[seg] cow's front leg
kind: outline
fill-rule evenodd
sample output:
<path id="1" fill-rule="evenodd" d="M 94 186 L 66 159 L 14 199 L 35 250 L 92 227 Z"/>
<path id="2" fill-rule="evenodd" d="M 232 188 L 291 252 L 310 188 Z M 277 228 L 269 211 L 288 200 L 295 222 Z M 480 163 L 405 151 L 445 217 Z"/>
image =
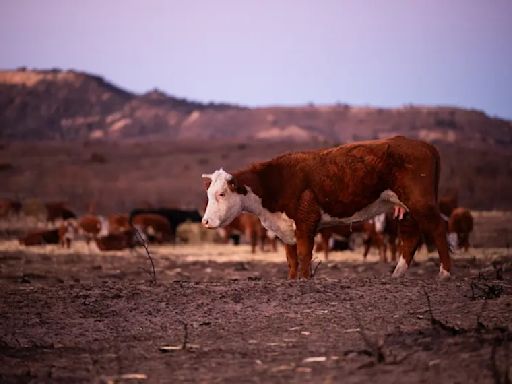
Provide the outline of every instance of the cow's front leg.
<path id="1" fill-rule="evenodd" d="M 297 245 L 296 244 L 292 245 L 285 244 L 285 248 L 287 259 L 289 271 L 288 274 L 288 278 L 291 279 L 296 279 L 297 275 L 298 263 L 297 249 Z"/>
<path id="2" fill-rule="evenodd" d="M 296 221 L 296 231 L 297 251 L 300 264 L 300 276 L 303 278 L 311 278 L 311 265 L 312 253 L 314 245 L 314 238 L 316 234 L 319 222 L 321 218 L 321 211 L 312 192 L 307 189 L 301 196 L 298 204 Z"/>
<path id="3" fill-rule="evenodd" d="M 312 252 L 314 245 L 314 236 L 304 233 L 305 234 L 296 233 L 297 239 L 297 249 L 298 257 L 300 261 L 300 276 L 307 279 L 311 277 L 311 268 Z"/>

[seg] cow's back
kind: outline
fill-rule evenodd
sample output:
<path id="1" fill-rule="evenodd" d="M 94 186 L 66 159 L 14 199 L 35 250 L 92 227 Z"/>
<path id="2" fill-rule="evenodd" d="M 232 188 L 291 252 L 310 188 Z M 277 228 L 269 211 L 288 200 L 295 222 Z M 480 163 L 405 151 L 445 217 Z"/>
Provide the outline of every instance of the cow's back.
<path id="1" fill-rule="evenodd" d="M 416 199 L 415 191 L 427 191 L 429 196 L 422 196 L 429 201 L 437 201 L 437 194 L 439 175 L 439 154 L 435 148 L 427 143 L 403 137 L 349 144 L 317 152 L 299 154 L 294 162 L 291 157 L 290 168 L 296 168 L 295 176 L 301 184 L 299 190 L 309 189 L 313 192 L 322 210 L 336 217 L 348 217 L 377 200 L 382 192 L 389 189 L 396 193 L 401 201 L 407 205 L 409 201 Z"/>

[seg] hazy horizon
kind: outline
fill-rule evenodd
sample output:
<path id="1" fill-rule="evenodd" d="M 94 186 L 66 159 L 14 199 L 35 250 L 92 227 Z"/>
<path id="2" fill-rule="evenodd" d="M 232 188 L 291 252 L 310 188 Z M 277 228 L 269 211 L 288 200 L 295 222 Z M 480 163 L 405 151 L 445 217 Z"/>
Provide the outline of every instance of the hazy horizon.
<path id="1" fill-rule="evenodd" d="M 412 3 L 403 0 L 379 1 L 372 4 L 352 1 L 255 1 L 243 2 L 231 1 L 205 2 L 151 1 L 140 3 L 132 0 L 101 2 L 97 0 L 79 4 L 56 0 L 42 2 L 26 1 L 3 1 L 0 5 L 0 40 L 3 50 L 0 60 L 0 69 L 14 69 L 21 66 L 38 69 L 63 68 L 98 74 L 119 87 L 135 93 L 144 93 L 156 87 L 173 96 L 204 102 L 231 103 L 254 107 L 260 106 L 346 103 L 359 106 L 398 107 L 406 105 L 451 106 L 482 110 L 492 116 L 512 119 L 512 22 L 512 1 L 483 2 L 458 0 L 449 3 L 420 1 Z"/>

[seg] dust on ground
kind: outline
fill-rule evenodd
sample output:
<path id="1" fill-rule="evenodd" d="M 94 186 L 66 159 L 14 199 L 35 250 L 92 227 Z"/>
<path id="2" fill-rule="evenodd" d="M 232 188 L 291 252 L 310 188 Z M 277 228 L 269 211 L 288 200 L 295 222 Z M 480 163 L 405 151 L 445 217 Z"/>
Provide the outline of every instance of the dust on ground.
<path id="1" fill-rule="evenodd" d="M 318 266 L 315 277 L 309 281 L 288 281 L 284 251 L 251 254 L 248 246 L 214 245 L 192 246 L 154 246 L 150 248 L 157 267 L 157 284 L 151 284 L 147 257 L 143 250 L 101 253 L 80 243 L 68 252 L 55 246 L 21 247 L 14 241 L 2 241 L 0 248 L 0 383 L 49 382 L 75 383 L 244 382 L 327 382 L 366 383 L 371 380 L 383 383 L 437 382 L 442 383 L 495 383 L 510 367 L 510 329 L 512 325 L 512 256 L 507 249 L 472 249 L 466 254 L 455 254 L 454 278 L 444 283 L 437 280 L 438 256 L 421 251 L 406 277 L 398 280 L 389 278 L 394 265 L 376 262 L 378 255 L 373 251 L 367 263 L 362 263 L 360 252 L 335 252 Z M 321 254 L 316 254 L 315 267 L 322 259 Z"/>

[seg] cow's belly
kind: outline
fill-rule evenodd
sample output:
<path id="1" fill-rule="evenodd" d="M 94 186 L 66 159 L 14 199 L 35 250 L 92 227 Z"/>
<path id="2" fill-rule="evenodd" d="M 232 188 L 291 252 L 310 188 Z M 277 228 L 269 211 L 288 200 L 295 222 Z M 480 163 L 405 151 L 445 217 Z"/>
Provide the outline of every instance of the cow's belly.
<path id="1" fill-rule="evenodd" d="M 396 207 L 399 207 L 406 211 L 409 210 L 405 204 L 399 200 L 398 196 L 392 190 L 386 190 L 381 193 L 378 199 L 373 202 L 359 211 L 356 212 L 349 217 L 338 217 L 332 216 L 322 210 L 321 220 L 319 224 L 319 228 L 343 224 L 349 224 L 363 221 L 371 219 L 381 214 L 386 213 L 392 210 Z"/>
<path id="2" fill-rule="evenodd" d="M 319 224 L 319 228 L 343 224 L 348 224 L 362 221 L 370 219 L 378 215 L 389 211 L 398 206 L 408 212 L 408 208 L 398 198 L 398 197 L 392 190 L 386 190 L 380 194 L 378 199 L 349 217 L 334 217 L 322 211 L 322 216 Z M 295 221 L 282 212 L 270 212 L 260 205 L 257 214 L 263 226 L 274 233 L 285 243 L 291 245 L 296 244 L 296 237 L 295 235 L 296 225 Z"/>

